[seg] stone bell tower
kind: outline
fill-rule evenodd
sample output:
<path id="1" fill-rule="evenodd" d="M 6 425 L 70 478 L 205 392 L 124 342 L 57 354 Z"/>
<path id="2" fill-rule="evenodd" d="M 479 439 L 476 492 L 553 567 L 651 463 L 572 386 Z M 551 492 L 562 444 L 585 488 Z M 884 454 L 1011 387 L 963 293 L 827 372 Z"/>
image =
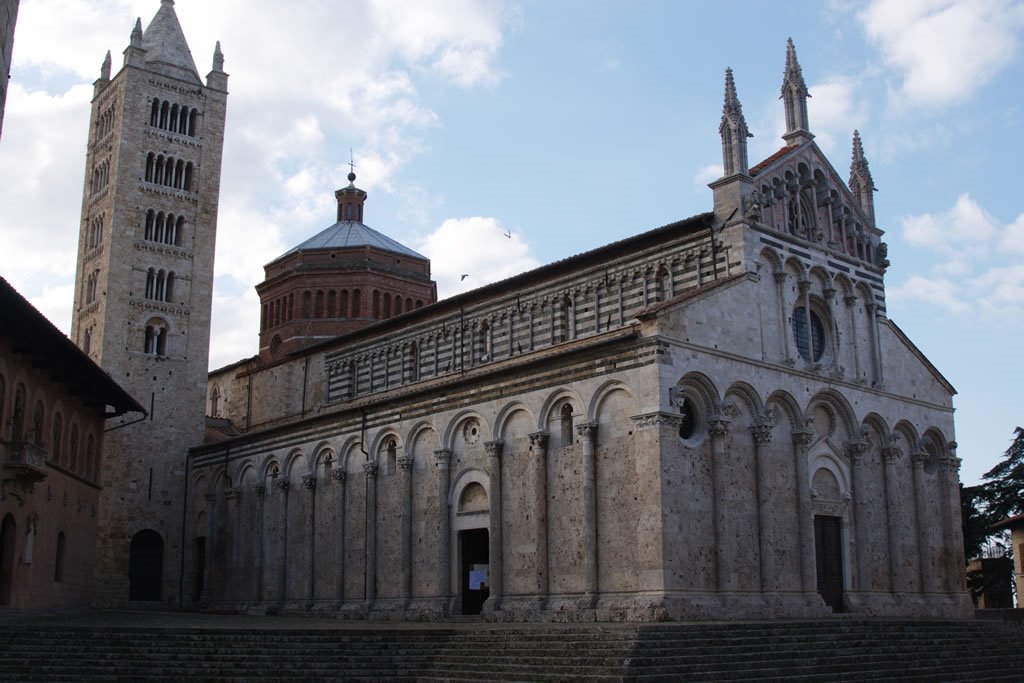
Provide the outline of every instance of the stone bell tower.
<path id="1" fill-rule="evenodd" d="M 97 603 L 109 607 L 140 601 L 177 604 L 180 573 L 182 513 L 187 448 L 202 441 L 209 346 L 213 267 L 228 80 L 219 43 L 213 52 L 212 69 L 203 81 L 197 70 L 171 0 L 164 0 L 145 31 L 137 19 L 120 70 L 112 77 L 109 51 L 95 85 L 89 128 L 71 338 L 150 412 L 145 421 L 114 428 L 106 435 L 102 466 L 96 575 Z"/>

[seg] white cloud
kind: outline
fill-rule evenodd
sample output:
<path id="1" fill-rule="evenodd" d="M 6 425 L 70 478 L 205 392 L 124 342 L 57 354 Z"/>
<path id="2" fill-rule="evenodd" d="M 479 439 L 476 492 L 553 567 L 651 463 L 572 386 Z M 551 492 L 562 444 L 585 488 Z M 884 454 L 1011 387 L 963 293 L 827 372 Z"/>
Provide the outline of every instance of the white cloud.
<path id="1" fill-rule="evenodd" d="M 858 83 L 856 79 L 843 76 L 833 76 L 808 88 L 812 96 L 808 101 L 808 114 L 810 125 L 816 137 L 816 142 L 826 153 L 831 153 L 838 149 L 848 149 L 853 129 L 863 127 L 868 117 L 866 100 L 858 95 Z"/>
<path id="2" fill-rule="evenodd" d="M 943 105 L 964 99 L 976 88 L 983 85 L 1012 60 L 1019 44 L 1019 32 L 1024 25 L 1024 6 L 1012 0 L 873 0 L 858 16 L 870 40 L 878 45 L 884 62 L 898 71 L 901 81 L 892 94 L 896 108 L 920 105 Z"/>
<path id="3" fill-rule="evenodd" d="M 438 284 L 438 298 L 444 298 L 513 276 L 536 267 L 540 264 L 530 253 L 530 248 L 520 235 L 505 228 L 495 218 L 489 217 L 448 218 L 436 230 L 419 241 L 417 250 L 431 259 L 433 277 Z"/>
<path id="4" fill-rule="evenodd" d="M 919 301 L 958 314 L 975 311 L 1004 316 L 1019 307 L 1024 308 L 1024 269 L 1015 253 L 1024 252 L 1024 214 L 1019 215 L 1013 223 L 1002 226 L 966 193 L 959 196 L 954 206 L 943 212 L 920 214 L 902 219 L 902 237 L 909 244 L 934 251 L 945 258 L 933 266 L 929 275 L 916 275 L 901 283 L 887 287 L 889 300 Z"/>
<path id="5" fill-rule="evenodd" d="M 715 180 L 722 177 L 724 170 L 722 163 L 714 163 L 703 166 L 698 170 L 693 179 L 693 183 L 700 191 L 707 191 L 707 185 Z"/>

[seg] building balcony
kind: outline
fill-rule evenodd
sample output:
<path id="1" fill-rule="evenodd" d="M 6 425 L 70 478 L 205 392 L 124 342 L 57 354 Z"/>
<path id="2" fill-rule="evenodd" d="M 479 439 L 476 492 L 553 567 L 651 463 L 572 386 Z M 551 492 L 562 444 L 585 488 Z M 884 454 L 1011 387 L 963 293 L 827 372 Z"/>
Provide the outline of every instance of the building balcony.
<path id="1" fill-rule="evenodd" d="M 12 476 L 25 484 L 33 484 L 46 478 L 46 450 L 41 446 L 25 440 L 3 443 L 6 452 L 6 456 L 3 461 L 3 466 L 6 478 Z"/>

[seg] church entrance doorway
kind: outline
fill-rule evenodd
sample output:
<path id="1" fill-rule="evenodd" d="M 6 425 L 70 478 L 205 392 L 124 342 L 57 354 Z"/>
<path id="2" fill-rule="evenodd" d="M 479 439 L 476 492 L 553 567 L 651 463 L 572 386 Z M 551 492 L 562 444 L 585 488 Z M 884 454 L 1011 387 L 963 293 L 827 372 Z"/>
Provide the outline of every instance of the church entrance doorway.
<path id="1" fill-rule="evenodd" d="M 815 549 L 817 573 L 817 588 L 825 603 L 835 612 L 843 612 L 843 563 L 841 535 L 841 517 L 815 515 L 814 521 Z"/>
<path id="2" fill-rule="evenodd" d="M 158 532 L 151 530 L 142 530 L 134 535 L 130 544 L 129 569 L 129 600 L 136 601 L 161 601 L 162 566 L 163 562 L 163 540 Z"/>
<path id="3" fill-rule="evenodd" d="M 12 514 L 6 514 L 0 526 L 0 605 L 11 605 L 13 581 L 16 532 L 16 526 Z"/>
<path id="4" fill-rule="evenodd" d="M 489 595 L 489 537 L 487 529 L 480 528 L 459 531 L 460 581 L 461 613 L 465 615 L 476 615 L 481 613 L 483 605 Z"/>

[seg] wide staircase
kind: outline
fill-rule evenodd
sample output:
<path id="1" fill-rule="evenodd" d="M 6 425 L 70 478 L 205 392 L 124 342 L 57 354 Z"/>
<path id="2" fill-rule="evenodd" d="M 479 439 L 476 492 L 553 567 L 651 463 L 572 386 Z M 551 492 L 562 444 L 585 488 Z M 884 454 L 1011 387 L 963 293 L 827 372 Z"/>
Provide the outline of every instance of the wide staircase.
<path id="1" fill-rule="evenodd" d="M 644 624 L 640 625 L 596 624 L 575 626 L 464 624 L 429 626 L 422 625 L 267 628 L 210 627 L 175 628 L 144 626 L 21 625 L 9 620 L 0 639 L 0 680 L 5 681 L 406 681 L 906 681 L 1024 681 L 1024 626 L 1019 621 L 840 619 L 831 620 Z"/>

